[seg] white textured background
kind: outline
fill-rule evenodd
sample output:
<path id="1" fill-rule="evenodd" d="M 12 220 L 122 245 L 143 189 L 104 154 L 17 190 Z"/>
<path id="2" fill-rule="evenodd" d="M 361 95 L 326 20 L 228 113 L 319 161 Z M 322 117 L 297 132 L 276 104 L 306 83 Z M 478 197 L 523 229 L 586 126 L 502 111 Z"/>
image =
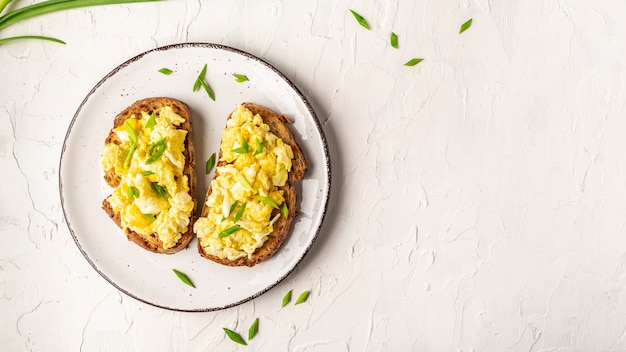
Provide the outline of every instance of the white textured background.
<path id="1" fill-rule="evenodd" d="M 164 2 L 81 9 L 33 19 L 0 31 L 0 36 L 43 34 L 63 38 L 67 46 L 33 40 L 0 45 L 0 338 L 3 351 L 406 351 L 626 351 L 626 90 L 626 0 L 558 0 L 274 1 L 169 0 Z M 293 274 L 271 291 L 238 307 L 211 313 L 177 313 L 154 308 L 121 294 L 98 275 L 80 254 L 65 225 L 58 195 L 58 160 L 68 124 L 83 98 L 98 80 L 120 63 L 144 51 L 167 44 L 189 41 L 215 42 L 245 50 L 268 61 L 295 82 L 315 107 L 330 145 L 334 185 L 329 214 L 316 245 Z M 238 346 L 224 336 L 223 325 L 245 332 L 255 316 L 260 318 L 260 332 L 248 347 Z M 287 291 L 313 290 L 307 303 L 280 309 L 281 296 Z M 373 28 L 369 31 L 359 26 L 349 12 L 350 7 L 365 16 Z M 399 33 L 400 49 L 390 48 L 389 32 Z M 426 59 L 414 68 L 401 65 L 414 56 Z M 473 17 L 472 28 L 458 35 L 460 24 Z"/>

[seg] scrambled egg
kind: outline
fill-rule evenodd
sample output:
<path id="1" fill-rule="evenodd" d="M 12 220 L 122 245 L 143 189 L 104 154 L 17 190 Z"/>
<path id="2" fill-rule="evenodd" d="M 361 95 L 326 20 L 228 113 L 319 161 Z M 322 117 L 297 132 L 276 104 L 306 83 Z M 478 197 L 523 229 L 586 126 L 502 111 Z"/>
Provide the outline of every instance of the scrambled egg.
<path id="1" fill-rule="evenodd" d="M 228 163 L 215 169 L 218 175 L 211 183 L 212 192 L 206 202 L 208 214 L 195 222 L 194 229 L 202 246 L 207 253 L 223 259 L 233 260 L 243 257 L 251 257 L 255 250 L 261 247 L 273 229 L 273 225 L 280 216 L 285 216 L 286 206 L 282 191 L 277 188 L 285 185 L 294 157 L 291 147 L 271 132 L 269 126 L 264 123 L 260 115 L 255 115 L 243 106 L 237 106 L 222 133 L 221 152 L 221 160 Z M 273 209 L 281 209 L 276 215 L 272 216 Z"/>
<path id="2" fill-rule="evenodd" d="M 114 131 L 122 142 L 121 144 L 110 143 L 105 145 L 100 164 L 104 170 L 114 169 L 115 173 L 122 176 L 120 184 L 107 199 L 116 214 L 120 214 L 122 228 L 126 231 L 131 230 L 146 236 L 155 233 L 162 242 L 164 250 L 175 246 L 189 224 L 194 202 L 189 193 L 189 181 L 187 176 L 183 174 L 186 130 L 176 128 L 186 120 L 173 111 L 171 107 L 167 106 L 151 115 L 142 111 L 140 116 L 134 115 Z"/>

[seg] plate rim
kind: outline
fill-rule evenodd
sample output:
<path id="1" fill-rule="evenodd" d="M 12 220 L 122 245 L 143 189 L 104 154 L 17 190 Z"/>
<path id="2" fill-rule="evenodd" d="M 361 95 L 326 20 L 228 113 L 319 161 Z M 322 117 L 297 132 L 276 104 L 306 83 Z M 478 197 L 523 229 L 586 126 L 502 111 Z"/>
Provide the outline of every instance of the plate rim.
<path id="1" fill-rule="evenodd" d="M 270 290 L 286 279 L 298 267 L 315 243 L 321 231 L 328 210 L 328 206 L 331 196 L 332 184 L 330 154 L 326 137 L 317 115 L 306 97 L 290 79 L 275 67 L 263 59 L 245 51 L 226 45 L 207 42 L 184 42 L 180 43 L 169 44 L 144 51 L 128 59 L 116 66 L 93 86 L 79 105 L 69 124 L 64 138 L 58 164 L 59 176 L 58 181 L 60 202 L 66 225 L 75 243 L 82 255 L 96 272 L 111 285 L 131 298 L 157 308 L 180 312 L 205 312 L 218 311 L 237 306 L 257 298 Z M 126 67 L 153 52 L 164 51 L 182 48 L 205 48 L 229 51 L 256 61 L 272 71 L 289 86 L 302 102 L 311 116 L 315 127 L 320 136 L 320 140 L 323 151 L 323 156 L 326 169 L 325 177 L 327 186 L 325 192 L 325 199 L 321 207 L 319 223 L 308 245 L 303 250 L 293 266 L 269 285 L 245 298 L 217 307 L 191 309 L 171 307 L 146 300 L 128 291 L 115 282 L 99 268 L 86 252 L 80 243 L 72 226 L 65 205 L 62 177 L 63 161 L 66 152 L 68 139 L 72 132 L 74 125 L 84 106 L 98 89 L 109 79 Z"/>

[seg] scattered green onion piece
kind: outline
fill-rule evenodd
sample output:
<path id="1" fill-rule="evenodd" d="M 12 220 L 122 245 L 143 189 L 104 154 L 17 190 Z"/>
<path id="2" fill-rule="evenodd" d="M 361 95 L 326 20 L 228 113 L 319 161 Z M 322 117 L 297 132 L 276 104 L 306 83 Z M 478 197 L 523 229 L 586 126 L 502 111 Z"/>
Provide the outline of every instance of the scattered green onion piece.
<path id="1" fill-rule="evenodd" d="M 124 124 L 125 131 L 127 132 L 131 144 L 136 145 L 138 141 L 137 135 L 136 132 L 130 124 L 128 120 L 126 120 Z"/>
<path id="2" fill-rule="evenodd" d="M 256 318 L 253 323 L 250 327 L 248 331 L 248 340 L 249 340 L 253 339 L 256 335 L 258 331 L 259 318 Z"/>
<path id="3" fill-rule="evenodd" d="M 166 139 L 164 136 L 164 138 L 155 143 L 152 143 L 148 148 L 148 154 L 151 155 L 146 161 L 145 164 L 152 164 L 162 156 L 166 148 Z"/>
<path id="4" fill-rule="evenodd" d="M 245 207 L 246 209 L 247 201 L 245 201 L 242 205 L 237 212 L 233 221 L 235 223 L 240 220 L 243 214 Z"/>
<path id="5" fill-rule="evenodd" d="M 369 24 L 368 23 L 365 18 L 358 13 L 351 9 L 350 10 L 350 11 L 353 15 L 359 24 L 363 27 L 369 30 L 370 28 Z"/>
<path id="6" fill-rule="evenodd" d="M 246 75 L 235 73 L 232 74 L 232 75 L 235 79 L 236 82 L 241 83 L 247 81 L 249 81 L 248 77 Z"/>
<path id="7" fill-rule="evenodd" d="M 264 146 L 267 142 L 268 141 L 264 141 L 262 142 L 257 138 L 255 142 L 256 143 L 255 150 L 254 154 L 255 156 L 261 153 L 262 153 Z"/>
<path id="8" fill-rule="evenodd" d="M 295 303 L 295 305 L 306 302 L 310 293 L 311 292 L 307 290 L 307 291 L 302 292 L 297 299 Z"/>
<path id="9" fill-rule="evenodd" d="M 140 194 L 139 193 L 138 189 L 132 186 L 128 187 L 127 188 L 127 195 L 131 200 L 135 198 L 138 198 Z"/>
<path id="10" fill-rule="evenodd" d="M 459 33 L 460 34 L 469 29 L 472 23 L 472 19 L 469 19 L 469 20 L 462 24 L 460 28 Z"/>
<path id="11" fill-rule="evenodd" d="M 167 195 L 164 188 L 161 186 L 156 182 L 153 182 L 151 183 L 152 187 L 159 196 L 160 197 L 167 200 Z"/>
<path id="12" fill-rule="evenodd" d="M 160 69 L 157 71 L 165 75 L 170 75 L 173 71 L 171 69 L 164 67 Z"/>
<path id="13" fill-rule="evenodd" d="M 283 296 L 282 301 L 282 307 L 285 307 L 291 301 L 292 291 L 293 290 L 290 290 Z"/>
<path id="14" fill-rule="evenodd" d="M 208 96 L 214 101 L 216 100 L 215 95 L 215 94 L 211 88 L 206 81 L 207 80 L 202 80 L 200 81 L 202 86 L 205 90 Z"/>
<path id="15" fill-rule="evenodd" d="M 237 173 L 237 179 L 241 185 L 245 188 L 249 190 L 252 190 L 252 187 L 250 183 L 245 177 L 245 176 L 240 173 Z"/>
<path id="16" fill-rule="evenodd" d="M 156 120 L 155 122 L 156 115 L 153 111 L 145 125 L 145 128 L 152 129 L 154 128 Z"/>
<path id="17" fill-rule="evenodd" d="M 254 196 L 253 198 L 262 202 L 272 207 L 272 208 L 279 209 L 279 207 L 277 203 L 271 198 L 266 196 L 256 195 L 258 196 Z"/>
<path id="18" fill-rule="evenodd" d="M 214 152 L 209 158 L 206 163 L 205 168 L 205 173 L 207 174 L 211 173 L 210 172 L 213 168 L 215 164 L 216 159 L 216 155 Z"/>
<path id="19" fill-rule="evenodd" d="M 246 140 L 242 136 L 241 142 L 241 146 L 238 148 L 233 149 L 232 152 L 242 154 L 247 154 L 249 151 L 249 146 Z"/>
<path id="20" fill-rule="evenodd" d="M 124 161 L 124 166 L 127 167 L 128 167 L 131 161 L 133 155 L 136 149 L 136 145 L 131 145 L 131 147 Z"/>
<path id="21" fill-rule="evenodd" d="M 281 208 L 283 217 L 286 219 L 288 218 L 289 212 L 286 202 L 283 202 L 282 206 Z"/>
<path id="22" fill-rule="evenodd" d="M 242 229 L 241 228 L 239 225 L 235 225 L 233 226 L 228 228 L 222 231 L 217 235 L 221 238 L 229 236 L 234 233 Z"/>
<path id="23" fill-rule="evenodd" d="M 146 219 L 152 222 L 155 221 L 156 221 L 156 217 L 152 214 L 144 214 L 146 213 L 143 214 Z"/>
<path id="24" fill-rule="evenodd" d="M 423 58 L 413 58 L 404 64 L 404 66 L 414 66 L 418 64 L 424 60 Z"/>
<path id="25" fill-rule="evenodd" d="M 143 171 L 140 173 L 144 176 L 149 176 L 154 174 L 154 172 L 147 170 Z"/>
<path id="26" fill-rule="evenodd" d="M 236 332 L 226 328 L 223 328 L 223 329 L 227 335 L 231 340 L 235 342 L 243 345 L 247 345 L 247 344 L 243 338 Z"/>
<path id="27" fill-rule="evenodd" d="M 396 33 L 392 32 L 391 33 L 390 42 L 392 47 L 398 49 L 398 37 Z"/>
<path id="28" fill-rule="evenodd" d="M 193 88 L 193 92 L 197 91 L 200 87 L 202 84 L 202 82 L 206 73 L 207 68 L 207 64 L 205 64 L 202 69 L 195 82 Z"/>
<path id="29" fill-rule="evenodd" d="M 221 220 L 222 221 L 226 220 L 231 215 L 238 204 L 240 202 L 237 200 L 229 207 L 229 211 L 227 216 L 225 217 L 223 216 Z"/>
<path id="30" fill-rule="evenodd" d="M 187 275 L 176 269 L 172 269 L 173 271 L 180 280 L 186 284 L 194 288 L 195 288 L 195 286 L 191 280 L 189 279 Z"/>

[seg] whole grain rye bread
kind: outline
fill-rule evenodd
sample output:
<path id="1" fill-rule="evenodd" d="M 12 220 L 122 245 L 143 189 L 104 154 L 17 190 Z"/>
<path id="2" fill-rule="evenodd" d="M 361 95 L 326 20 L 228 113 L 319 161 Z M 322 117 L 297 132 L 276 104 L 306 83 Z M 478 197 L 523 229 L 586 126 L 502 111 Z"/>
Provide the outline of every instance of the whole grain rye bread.
<path id="1" fill-rule="evenodd" d="M 259 114 L 265 124 L 269 126 L 271 132 L 281 139 L 292 148 L 294 158 L 292 161 L 292 168 L 288 175 L 288 179 L 284 186 L 280 187 L 284 192 L 283 196 L 288 209 L 288 218 L 280 216 L 274 224 L 274 229 L 268 236 L 268 238 L 261 247 L 254 252 L 251 257 L 246 256 L 233 260 L 223 259 L 219 257 L 206 253 L 198 239 L 198 251 L 203 257 L 224 265 L 231 266 L 246 266 L 251 267 L 272 257 L 280 247 L 287 237 L 292 222 L 298 212 L 298 207 L 296 191 L 291 183 L 302 180 L 307 169 L 307 162 L 293 134 L 288 127 L 291 123 L 288 118 L 265 107 L 252 103 L 247 102 L 240 105 L 251 111 L 253 115 Z M 209 186 L 205 199 L 204 205 L 200 216 L 206 216 L 209 210 L 206 204 L 206 201 L 211 193 L 211 186 Z M 274 208 L 271 217 L 273 217 L 281 211 Z M 223 161 L 219 161 L 216 166 L 222 166 L 227 163 Z M 214 178 L 219 176 L 216 170 Z"/>
<path id="2" fill-rule="evenodd" d="M 194 169 L 195 165 L 195 152 L 193 140 L 193 134 L 190 110 L 186 104 L 176 99 L 165 97 L 155 97 L 138 100 L 116 116 L 113 126 L 105 140 L 105 144 L 113 143 L 117 144 L 121 144 L 121 140 L 113 130 L 123 124 L 128 119 L 135 115 L 140 116 L 142 111 L 152 114 L 152 112 L 158 113 L 161 107 L 170 106 L 176 114 L 185 119 L 179 128 L 186 130 L 187 134 L 185 141 L 185 147 L 183 154 L 185 161 L 182 173 L 188 177 L 189 187 L 189 193 L 195 200 L 196 178 Z M 128 239 L 146 250 L 157 253 L 170 254 L 175 253 L 187 247 L 189 243 L 194 237 L 193 230 L 193 225 L 195 217 L 195 209 L 191 211 L 190 221 L 186 230 L 175 246 L 167 249 L 163 249 L 163 244 L 156 234 L 152 234 L 149 236 L 144 236 L 128 229 L 124 231 Z M 114 169 L 105 170 L 104 178 L 109 186 L 114 187 L 119 186 L 121 179 L 121 175 L 116 174 Z M 108 201 L 105 198 L 102 203 L 103 209 L 118 227 L 122 228 L 120 214 L 115 214 Z"/>

